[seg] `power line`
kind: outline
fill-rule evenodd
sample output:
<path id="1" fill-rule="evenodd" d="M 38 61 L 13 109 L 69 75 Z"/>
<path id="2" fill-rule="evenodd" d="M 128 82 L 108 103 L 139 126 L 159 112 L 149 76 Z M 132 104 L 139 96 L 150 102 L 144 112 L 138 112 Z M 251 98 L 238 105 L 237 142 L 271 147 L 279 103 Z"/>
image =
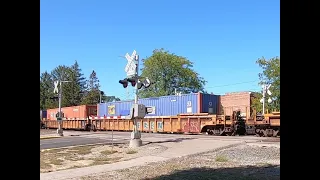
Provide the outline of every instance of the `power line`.
<path id="1" fill-rule="evenodd" d="M 206 89 L 214 88 L 219 87 L 233 86 L 234 85 L 244 84 L 256 82 L 259 82 L 259 80 L 256 80 L 252 81 L 247 81 L 238 83 L 228 84 L 223 85 L 215 86 L 206 87 Z M 119 98 L 127 100 L 130 100 L 131 99 L 134 92 L 134 88 L 131 92 L 129 89 L 129 93 L 127 92 L 126 91 L 125 95 L 121 95 Z M 261 89 L 251 89 L 249 90 L 245 90 L 248 91 L 258 91 Z M 214 93 L 217 94 L 225 94 L 223 93 Z"/>
<path id="2" fill-rule="evenodd" d="M 243 92 L 247 91 L 254 92 L 259 92 L 262 90 L 260 89 L 249 89 L 245 90 L 233 91 L 234 92 Z M 214 92 L 215 95 L 222 95 L 227 93 L 231 93 L 229 92 Z"/>
<path id="3" fill-rule="evenodd" d="M 237 83 L 232 84 L 228 84 L 224 85 L 214 86 L 206 87 L 206 89 L 210 88 L 223 87 L 236 85 L 250 83 L 255 82 L 259 82 L 259 80 L 254 80 L 256 81 L 249 81 Z"/>

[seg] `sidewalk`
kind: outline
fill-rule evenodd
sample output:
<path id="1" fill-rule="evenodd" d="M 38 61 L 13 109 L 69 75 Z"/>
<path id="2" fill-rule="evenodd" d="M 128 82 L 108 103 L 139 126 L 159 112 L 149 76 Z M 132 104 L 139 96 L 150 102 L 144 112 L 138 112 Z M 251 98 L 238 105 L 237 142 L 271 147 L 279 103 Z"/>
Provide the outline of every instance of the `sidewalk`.
<path id="1" fill-rule="evenodd" d="M 167 150 L 155 156 L 146 156 L 133 159 L 126 161 L 117 162 L 117 163 L 101 165 L 88 167 L 73 169 L 64 170 L 55 172 L 45 173 L 40 173 L 40 180 L 60 180 L 72 178 L 77 178 L 82 176 L 86 176 L 91 174 L 102 173 L 107 171 L 111 171 L 123 169 L 135 166 L 139 166 L 148 164 L 148 163 L 164 161 L 169 159 L 196 154 L 204 153 L 205 152 L 212 151 L 227 147 L 234 146 L 244 143 L 245 142 L 240 140 L 228 141 L 219 140 L 197 139 L 189 139 L 187 140 L 183 140 L 179 142 L 160 142 L 162 146 L 168 147 Z M 155 142 L 159 138 L 152 140 L 152 138 L 148 138 L 148 141 Z"/>
<path id="2" fill-rule="evenodd" d="M 80 132 L 74 131 L 64 131 L 63 134 L 64 136 L 62 137 L 70 136 L 75 136 L 84 135 L 93 134 L 89 132 L 84 132 L 78 131 Z M 56 133 L 49 133 L 51 134 L 46 134 L 40 135 L 40 139 L 50 137 L 60 137 L 62 136 L 60 136 Z"/>

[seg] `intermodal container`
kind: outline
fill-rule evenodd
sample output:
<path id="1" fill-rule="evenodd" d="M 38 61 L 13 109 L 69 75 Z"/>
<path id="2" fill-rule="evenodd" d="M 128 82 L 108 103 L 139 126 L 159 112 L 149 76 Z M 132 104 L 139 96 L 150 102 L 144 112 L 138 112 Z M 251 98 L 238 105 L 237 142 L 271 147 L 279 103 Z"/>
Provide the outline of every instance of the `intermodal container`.
<path id="1" fill-rule="evenodd" d="M 197 93 L 193 93 L 189 94 L 175 95 L 168 96 L 156 97 L 139 99 L 137 103 L 143 104 L 146 106 L 153 108 L 153 112 L 146 115 L 148 116 L 172 116 L 180 114 L 185 114 L 206 113 L 215 114 L 219 112 L 220 102 L 220 96 L 218 95 Z M 124 116 L 129 115 L 131 106 L 135 101 L 120 101 L 116 102 L 111 102 L 98 104 L 98 116 Z"/>
<path id="2" fill-rule="evenodd" d="M 40 110 L 40 119 L 43 120 L 43 118 L 47 118 L 47 111 L 45 110 Z"/>
<path id="3" fill-rule="evenodd" d="M 97 114 L 97 106 L 95 105 L 79 105 L 81 106 L 64 107 L 60 110 L 64 113 L 64 118 L 69 118 L 67 119 L 74 118 L 81 119 L 85 119 L 89 116 L 96 116 Z M 59 109 L 57 108 L 53 109 L 47 109 L 47 119 L 50 120 L 56 120 L 56 114 L 58 113 Z"/>

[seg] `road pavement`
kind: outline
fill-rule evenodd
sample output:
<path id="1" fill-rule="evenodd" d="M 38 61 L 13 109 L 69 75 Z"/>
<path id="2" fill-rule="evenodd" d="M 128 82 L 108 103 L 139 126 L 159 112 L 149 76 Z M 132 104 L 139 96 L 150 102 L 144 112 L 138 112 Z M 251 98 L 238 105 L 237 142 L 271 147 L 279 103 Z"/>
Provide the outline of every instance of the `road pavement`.
<path id="1" fill-rule="evenodd" d="M 89 144 L 106 143 L 111 143 L 113 138 L 113 143 L 129 143 L 130 137 L 130 132 L 113 132 L 113 136 L 111 132 L 75 132 L 69 131 L 65 133 L 65 137 L 50 139 L 46 139 L 40 140 L 40 149 L 58 148 L 70 146 L 84 145 Z M 146 133 L 142 133 L 141 138 L 144 143 L 167 142 L 173 142 L 182 141 L 188 139 L 195 139 L 212 140 L 235 141 L 257 141 L 255 140 L 264 141 L 280 141 L 280 138 L 271 138 L 248 136 L 217 136 L 195 135 L 168 134 Z"/>
<path id="2" fill-rule="evenodd" d="M 62 138 L 46 139 L 40 140 L 40 150 L 44 149 L 59 148 L 71 146 L 83 145 L 92 144 L 103 143 L 107 144 L 112 142 L 112 140 L 110 139 L 93 138 L 85 137 L 60 137 Z M 115 139 L 114 138 L 113 143 L 124 143 L 128 141 L 128 140 L 119 139 Z"/>

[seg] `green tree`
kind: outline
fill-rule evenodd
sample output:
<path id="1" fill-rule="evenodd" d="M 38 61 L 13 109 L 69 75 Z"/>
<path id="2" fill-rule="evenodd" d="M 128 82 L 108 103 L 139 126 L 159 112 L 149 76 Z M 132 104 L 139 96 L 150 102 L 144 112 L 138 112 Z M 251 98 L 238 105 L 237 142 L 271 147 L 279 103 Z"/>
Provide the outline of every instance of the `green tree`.
<path id="1" fill-rule="evenodd" d="M 72 71 L 70 67 L 64 65 L 60 65 L 57 67 L 51 72 L 52 80 L 55 81 L 59 80 L 60 81 L 70 81 L 71 79 L 71 73 Z M 69 94 L 71 83 L 62 83 L 62 97 L 61 106 L 64 107 L 72 106 L 73 105 L 72 102 L 73 97 Z M 59 105 L 55 106 L 58 107 L 58 106 Z"/>
<path id="2" fill-rule="evenodd" d="M 103 99 L 102 97 L 104 103 L 105 102 L 110 102 L 117 101 L 121 101 L 121 99 L 117 97 L 113 96 L 105 96 L 103 91 L 102 90 Z"/>
<path id="3" fill-rule="evenodd" d="M 96 72 L 95 73 L 94 69 L 90 75 L 89 80 L 87 82 L 87 88 L 88 88 L 83 99 L 82 104 L 93 104 L 91 105 L 98 104 L 100 101 L 100 92 L 101 94 L 99 87 L 100 89 L 100 86 L 98 78 Z"/>
<path id="4" fill-rule="evenodd" d="M 142 88 L 139 92 L 139 96 L 142 98 L 155 97 L 159 96 L 174 95 L 175 91 L 183 93 L 199 92 L 200 91 L 204 92 L 204 86 L 206 82 L 199 74 L 192 69 L 193 63 L 186 58 L 181 56 L 179 56 L 164 50 L 165 49 L 156 49 L 151 56 L 143 60 L 142 77 L 147 77 L 154 83 L 150 87 L 146 89 Z"/>
<path id="5" fill-rule="evenodd" d="M 84 90 L 85 92 L 86 86 L 86 79 L 81 71 L 83 70 L 81 70 L 77 61 L 75 61 L 75 63 L 69 68 L 68 69 L 68 73 L 70 82 L 69 83 L 64 85 L 66 90 L 65 95 L 70 98 L 68 98 L 68 104 L 72 106 L 80 105 L 82 101 L 83 95 Z"/>
<path id="6" fill-rule="evenodd" d="M 55 107 L 57 103 L 51 99 L 49 98 L 54 96 L 53 92 L 54 84 L 53 86 L 52 76 L 46 71 L 42 73 L 41 72 L 40 79 L 40 109 L 44 109 L 53 108 Z"/>
<path id="7" fill-rule="evenodd" d="M 265 105 L 265 109 L 269 109 L 269 112 L 274 110 L 279 111 L 280 111 L 280 57 L 275 57 L 268 60 L 267 60 L 263 57 L 256 61 L 257 64 L 262 68 L 262 72 L 260 74 L 259 72 L 260 85 L 265 84 L 271 84 L 271 86 L 270 90 L 272 94 L 270 98 L 266 93 Z M 260 102 L 261 97 L 262 99 L 262 94 L 260 93 L 256 93 L 256 98 L 253 99 L 252 107 L 256 108 L 257 112 L 262 112 L 262 105 Z M 269 98 L 273 99 L 273 102 L 269 104 L 267 101 L 268 97 Z"/>
<path id="8" fill-rule="evenodd" d="M 262 113 L 262 103 L 260 101 L 262 97 L 262 93 L 260 92 L 254 92 L 252 93 L 251 104 L 252 110 L 255 109 L 257 113 Z M 268 105 L 270 105 L 266 103 L 265 106 L 266 109 L 268 109 Z M 253 112 L 249 113 L 252 114 L 252 113 Z"/>

